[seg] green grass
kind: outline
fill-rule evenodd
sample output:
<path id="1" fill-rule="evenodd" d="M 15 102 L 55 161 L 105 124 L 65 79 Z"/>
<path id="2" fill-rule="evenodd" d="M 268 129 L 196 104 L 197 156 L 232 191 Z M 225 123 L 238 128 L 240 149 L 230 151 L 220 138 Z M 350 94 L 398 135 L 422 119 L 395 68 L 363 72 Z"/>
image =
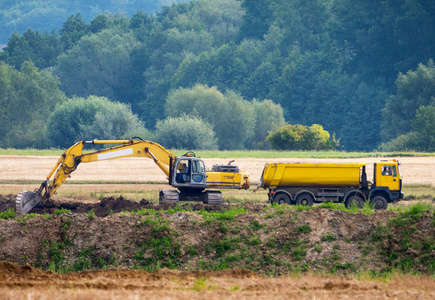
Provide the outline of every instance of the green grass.
<path id="1" fill-rule="evenodd" d="M 203 209 L 199 211 L 198 211 L 203 217 L 205 219 L 208 221 L 215 220 L 221 220 L 232 221 L 234 220 L 236 215 L 247 213 L 250 212 L 242 207 L 231 206 L 228 210 L 224 209 L 220 211 L 211 211 L 209 212 Z"/>
<path id="2" fill-rule="evenodd" d="M 403 188 L 403 191 L 405 195 L 404 200 L 415 200 L 430 199 L 435 200 L 435 185 L 427 184 L 405 184 Z"/>
<path id="3" fill-rule="evenodd" d="M 7 211 L 0 212 L 0 219 L 3 219 L 8 220 L 16 217 L 16 214 L 14 210 L 12 209 L 10 209 Z"/>
<path id="4" fill-rule="evenodd" d="M 209 150 L 197 150 L 199 151 L 194 151 L 198 157 L 205 158 L 354 158 L 377 157 L 397 157 L 430 156 L 435 156 L 435 153 L 413 152 L 355 152 L 333 151 L 298 151 L 250 150 L 237 150 L 231 151 Z M 46 149 L 42 150 L 38 149 L 4 149 L 0 148 L 0 155 L 20 155 L 53 156 L 59 156 L 63 154 L 66 149 Z M 187 152 L 187 150 L 172 150 L 176 156 L 180 156 Z M 94 151 L 92 149 L 84 152 Z"/>

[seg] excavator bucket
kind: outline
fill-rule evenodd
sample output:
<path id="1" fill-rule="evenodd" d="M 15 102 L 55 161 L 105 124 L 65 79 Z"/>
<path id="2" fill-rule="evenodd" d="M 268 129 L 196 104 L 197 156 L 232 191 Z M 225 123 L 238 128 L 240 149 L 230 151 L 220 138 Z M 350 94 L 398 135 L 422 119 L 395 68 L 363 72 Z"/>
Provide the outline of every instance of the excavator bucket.
<path id="1" fill-rule="evenodd" d="M 43 198 L 41 194 L 37 192 L 23 191 L 17 195 L 16 200 L 16 214 L 19 214 L 18 215 L 27 213 L 34 208 L 37 204 L 43 200 Z"/>

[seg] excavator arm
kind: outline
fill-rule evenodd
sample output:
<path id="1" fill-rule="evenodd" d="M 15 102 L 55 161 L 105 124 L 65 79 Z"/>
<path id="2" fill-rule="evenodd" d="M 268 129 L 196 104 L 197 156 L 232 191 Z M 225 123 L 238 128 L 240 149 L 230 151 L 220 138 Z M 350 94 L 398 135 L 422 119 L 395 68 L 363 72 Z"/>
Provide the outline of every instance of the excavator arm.
<path id="1" fill-rule="evenodd" d="M 78 142 L 65 151 L 61 156 L 56 164 L 38 189 L 33 192 L 25 191 L 19 193 L 16 200 L 16 210 L 17 214 L 23 214 L 28 212 L 40 202 L 50 198 L 62 184 L 77 168 L 79 164 L 104 160 L 128 157 L 144 157 L 152 159 L 168 178 L 169 176 L 169 171 L 168 167 L 171 159 L 175 160 L 176 156 L 171 152 L 160 145 L 150 141 L 129 139 L 131 140 L 104 140 L 82 141 Z M 82 154 L 83 148 L 86 144 L 97 145 L 118 144 L 118 146 Z M 51 183 L 48 182 L 55 173 Z"/>

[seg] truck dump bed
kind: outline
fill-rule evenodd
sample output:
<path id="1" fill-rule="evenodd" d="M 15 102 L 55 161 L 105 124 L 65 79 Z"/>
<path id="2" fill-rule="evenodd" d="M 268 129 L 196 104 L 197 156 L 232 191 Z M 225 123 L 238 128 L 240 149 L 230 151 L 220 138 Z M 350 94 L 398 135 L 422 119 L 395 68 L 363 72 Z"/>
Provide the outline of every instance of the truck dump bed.
<path id="1" fill-rule="evenodd" d="M 275 163 L 273 164 L 266 164 L 259 182 L 258 188 L 275 188 L 279 186 L 305 186 L 338 187 L 355 187 L 360 185 L 360 177 L 361 169 L 365 164 L 299 164 Z"/>

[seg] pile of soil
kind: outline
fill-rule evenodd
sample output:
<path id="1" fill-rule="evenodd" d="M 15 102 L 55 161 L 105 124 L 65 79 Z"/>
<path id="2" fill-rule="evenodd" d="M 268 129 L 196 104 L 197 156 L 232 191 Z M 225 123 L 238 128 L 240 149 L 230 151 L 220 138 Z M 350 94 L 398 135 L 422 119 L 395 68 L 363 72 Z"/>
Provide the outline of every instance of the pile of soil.
<path id="1" fill-rule="evenodd" d="M 67 209 L 75 214 L 86 213 L 92 210 L 94 211 L 97 217 L 104 217 L 125 211 L 136 211 L 140 209 L 169 210 L 168 209 L 175 206 L 174 204 L 165 204 L 153 203 L 143 199 L 138 202 L 126 199 L 121 196 L 117 198 L 111 197 L 106 197 L 97 202 L 93 201 L 82 201 L 62 199 L 51 199 L 41 202 L 30 211 L 30 213 L 45 214 L 53 214 L 56 210 Z M 195 211 L 203 210 L 210 211 L 219 211 L 223 209 L 227 209 L 231 205 L 227 204 L 219 206 L 206 204 L 198 202 L 180 204 L 180 207 Z M 0 212 L 11 210 L 15 211 L 15 201 L 16 195 L 0 195 Z M 258 212 L 263 209 L 266 205 L 260 205 L 249 203 L 244 203 L 244 208 L 253 212 Z"/>
<path id="2" fill-rule="evenodd" d="M 16 195 L 8 194 L 10 195 L 0 195 L 0 212 L 6 212 L 10 210 L 15 211 L 15 201 Z"/>

